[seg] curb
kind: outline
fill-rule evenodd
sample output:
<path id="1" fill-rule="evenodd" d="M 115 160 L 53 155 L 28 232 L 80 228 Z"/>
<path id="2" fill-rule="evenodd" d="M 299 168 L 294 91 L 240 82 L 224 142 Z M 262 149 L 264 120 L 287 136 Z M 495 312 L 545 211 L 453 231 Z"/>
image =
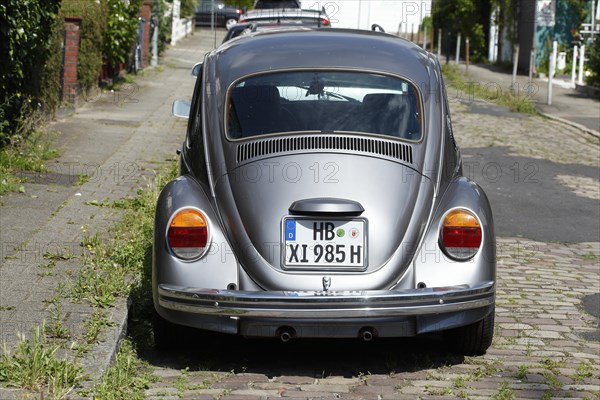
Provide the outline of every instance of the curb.
<path id="1" fill-rule="evenodd" d="M 585 126 L 550 114 L 542 112 L 536 107 L 536 111 L 542 116 L 547 118 L 564 124 L 580 130 L 585 133 L 597 139 L 600 139 L 600 132 L 589 128 Z"/>

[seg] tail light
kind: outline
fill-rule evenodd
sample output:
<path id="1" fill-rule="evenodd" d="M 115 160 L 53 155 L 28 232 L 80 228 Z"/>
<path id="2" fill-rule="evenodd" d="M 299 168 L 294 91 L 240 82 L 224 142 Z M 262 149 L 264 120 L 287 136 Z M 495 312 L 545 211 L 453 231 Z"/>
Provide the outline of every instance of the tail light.
<path id="1" fill-rule="evenodd" d="M 441 248 L 452 258 L 461 261 L 467 260 L 471 258 L 476 254 L 480 247 L 482 242 L 482 231 L 479 221 L 475 215 L 467 210 L 457 209 L 451 211 L 444 217 L 441 234 Z"/>
<path id="2" fill-rule="evenodd" d="M 208 250 L 209 238 L 207 219 L 201 211 L 195 209 L 187 208 L 179 211 L 173 216 L 169 225 L 167 236 L 169 247 L 175 256 L 184 260 L 191 260 L 199 258 Z"/>
<path id="3" fill-rule="evenodd" d="M 240 19 L 239 22 L 241 23 L 245 23 L 246 21 L 246 19 Z"/>
<path id="4" fill-rule="evenodd" d="M 321 18 L 321 21 L 322 25 L 327 26 L 329 26 L 330 22 L 329 19 L 325 18 Z"/>

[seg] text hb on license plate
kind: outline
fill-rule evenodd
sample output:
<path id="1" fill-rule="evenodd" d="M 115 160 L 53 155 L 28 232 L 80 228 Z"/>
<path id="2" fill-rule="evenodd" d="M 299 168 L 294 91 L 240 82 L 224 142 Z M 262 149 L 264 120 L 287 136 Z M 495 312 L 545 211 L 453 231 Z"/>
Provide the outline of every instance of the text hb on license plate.
<path id="1" fill-rule="evenodd" d="M 320 266 L 353 267 L 359 268 L 365 266 L 366 246 L 366 223 L 364 219 L 333 220 L 305 219 L 288 217 L 283 220 L 284 265 L 289 267 L 304 266 Z"/>

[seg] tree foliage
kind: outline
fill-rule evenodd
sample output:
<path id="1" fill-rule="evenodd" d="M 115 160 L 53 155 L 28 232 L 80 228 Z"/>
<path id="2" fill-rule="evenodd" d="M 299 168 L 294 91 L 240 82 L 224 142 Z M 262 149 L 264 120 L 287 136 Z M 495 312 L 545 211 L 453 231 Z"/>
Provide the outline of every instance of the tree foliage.
<path id="1" fill-rule="evenodd" d="M 470 41 L 471 58 L 475 61 L 482 60 L 485 56 L 485 33 L 482 15 L 482 6 L 484 2 L 479 2 L 475 0 L 439 0 L 434 2 L 432 11 L 433 25 L 437 28 L 443 29 L 445 33 L 450 32 L 454 38 L 460 33 L 463 40 L 468 37 Z M 465 45 L 460 47 L 464 49 Z"/>
<path id="2" fill-rule="evenodd" d="M 254 0 L 225 0 L 224 3 L 230 6 L 237 7 L 241 9 L 248 10 L 252 9 L 254 2 Z"/>

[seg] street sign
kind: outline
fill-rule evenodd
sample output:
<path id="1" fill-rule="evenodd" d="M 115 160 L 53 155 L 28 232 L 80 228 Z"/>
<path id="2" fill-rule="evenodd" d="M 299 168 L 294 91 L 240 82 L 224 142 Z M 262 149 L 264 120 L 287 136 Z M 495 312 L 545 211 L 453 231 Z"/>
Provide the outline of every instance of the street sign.
<path id="1" fill-rule="evenodd" d="M 536 25 L 539 27 L 555 27 L 555 0 L 537 0 L 536 9 Z"/>

